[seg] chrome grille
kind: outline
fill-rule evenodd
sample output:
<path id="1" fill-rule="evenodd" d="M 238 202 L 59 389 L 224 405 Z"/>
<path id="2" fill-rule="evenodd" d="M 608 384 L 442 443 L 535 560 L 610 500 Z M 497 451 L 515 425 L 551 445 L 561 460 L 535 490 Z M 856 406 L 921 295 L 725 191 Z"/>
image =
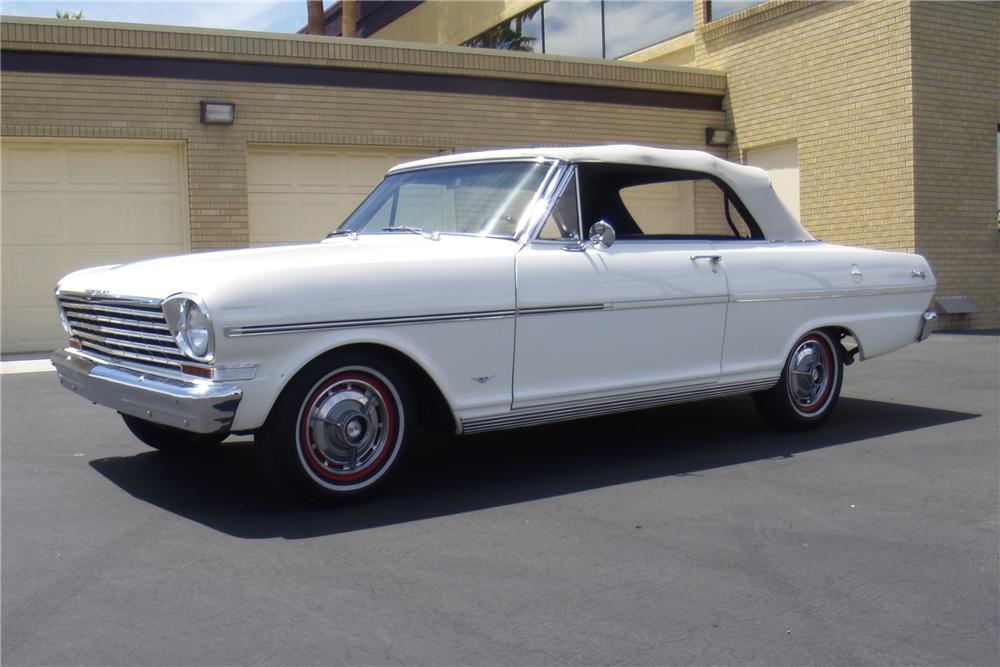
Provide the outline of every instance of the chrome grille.
<path id="1" fill-rule="evenodd" d="M 58 297 L 58 303 L 69 322 L 73 337 L 78 340 L 82 350 L 118 361 L 146 364 L 164 368 L 179 369 L 182 363 L 191 363 L 179 349 L 169 330 L 159 302 L 154 300 L 143 300 L 113 297 L 95 297 L 62 293 Z"/>

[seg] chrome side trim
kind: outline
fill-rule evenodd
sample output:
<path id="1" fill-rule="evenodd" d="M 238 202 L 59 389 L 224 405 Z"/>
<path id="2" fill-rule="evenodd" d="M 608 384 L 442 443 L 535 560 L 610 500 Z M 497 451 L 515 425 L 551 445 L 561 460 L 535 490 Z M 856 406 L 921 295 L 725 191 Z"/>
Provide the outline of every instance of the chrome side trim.
<path id="1" fill-rule="evenodd" d="M 721 303 L 729 301 L 727 296 L 712 297 L 698 297 L 660 300 L 645 300 L 604 303 L 544 306 L 507 310 L 481 311 L 460 313 L 347 320 L 339 320 L 284 324 L 232 326 L 224 328 L 224 336 L 232 338 L 236 337 L 333 330 L 379 326 L 393 326 L 447 322 L 503 319 L 512 317 L 577 312 L 589 312 Z"/>
<path id="2" fill-rule="evenodd" d="M 870 288 L 851 290 L 807 291 L 761 294 L 752 294 L 733 298 L 732 303 L 741 303 L 779 301 L 812 299 L 833 298 L 863 297 L 907 293 L 920 293 L 929 291 L 927 287 L 900 286 L 898 287 Z"/>
<path id="3" fill-rule="evenodd" d="M 703 305 L 727 303 L 730 299 L 726 293 L 721 295 L 698 297 L 685 297 L 662 299 L 652 299 L 625 301 L 615 302 L 610 304 L 606 304 L 606 308 L 610 310 L 620 310 L 654 308 L 666 308 L 684 306 Z"/>
<path id="4" fill-rule="evenodd" d="M 630 393 L 584 401 L 561 402 L 537 407 L 513 409 L 506 414 L 462 420 L 461 427 L 463 433 L 475 433 L 569 420 L 605 414 L 641 409 L 714 397 L 746 393 L 768 389 L 777 383 L 778 377 L 727 384 L 707 383 L 689 386 Z"/>
<path id="5" fill-rule="evenodd" d="M 235 337 L 277 334 L 378 326 L 395 326 L 412 324 L 499 319 L 514 317 L 515 310 L 495 310 L 460 313 L 382 318 L 326 321 L 288 324 L 235 326 L 224 328 L 225 337 Z"/>
<path id="6" fill-rule="evenodd" d="M 521 316 L 575 312 L 601 311 L 609 309 L 609 304 L 600 303 L 598 304 L 583 304 L 559 306 L 544 306 L 524 308 L 518 308 L 516 312 L 517 316 Z"/>
<path id="7" fill-rule="evenodd" d="M 71 349 L 54 352 L 51 358 L 63 386 L 93 402 L 123 413 L 163 425 L 196 433 L 223 433 L 229 431 L 242 395 L 242 390 L 237 386 L 208 381 L 180 380 L 151 373 L 145 373 L 114 365 L 98 363 Z"/>

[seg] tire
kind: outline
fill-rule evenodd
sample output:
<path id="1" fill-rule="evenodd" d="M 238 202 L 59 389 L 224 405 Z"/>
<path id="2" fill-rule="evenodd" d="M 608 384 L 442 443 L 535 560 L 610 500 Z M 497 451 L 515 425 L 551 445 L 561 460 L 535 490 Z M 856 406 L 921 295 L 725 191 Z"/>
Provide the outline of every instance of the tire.
<path id="1" fill-rule="evenodd" d="M 376 356 L 362 353 L 326 356 L 305 369 L 291 381 L 278 399 L 266 423 L 255 435 L 255 447 L 266 470 L 284 489 L 313 504 L 328 506 L 367 497 L 383 488 L 398 465 L 416 420 L 410 390 L 396 369 Z"/>
<path id="2" fill-rule="evenodd" d="M 793 345 L 785 363 L 778 383 L 770 389 L 753 395 L 759 413 L 774 428 L 785 431 L 803 431 L 817 428 L 830 416 L 838 401 L 843 379 L 843 354 L 839 345 L 824 330 L 815 330 L 806 334 Z"/>
<path id="3" fill-rule="evenodd" d="M 211 434 L 197 434 L 158 424 L 133 416 L 122 414 L 121 416 L 125 424 L 134 436 L 147 445 L 162 452 L 170 454 L 188 454 L 209 451 L 224 440 L 228 435 L 227 433 Z"/>

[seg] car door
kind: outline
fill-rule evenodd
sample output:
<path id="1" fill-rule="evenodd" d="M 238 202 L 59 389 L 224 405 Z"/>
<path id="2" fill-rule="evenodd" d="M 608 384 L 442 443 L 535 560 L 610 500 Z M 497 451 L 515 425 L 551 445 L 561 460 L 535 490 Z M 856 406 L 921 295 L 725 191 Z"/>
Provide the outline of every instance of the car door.
<path id="1" fill-rule="evenodd" d="M 516 255 L 516 327 L 513 381 L 513 409 L 571 402 L 602 412 L 602 407 L 647 404 L 680 391 L 710 390 L 718 381 L 728 295 L 725 275 L 708 239 L 645 237 L 642 233 L 622 234 L 612 246 L 580 244 L 579 177 L 571 178 L 540 233 Z M 568 210 L 577 218 L 566 221 Z"/>

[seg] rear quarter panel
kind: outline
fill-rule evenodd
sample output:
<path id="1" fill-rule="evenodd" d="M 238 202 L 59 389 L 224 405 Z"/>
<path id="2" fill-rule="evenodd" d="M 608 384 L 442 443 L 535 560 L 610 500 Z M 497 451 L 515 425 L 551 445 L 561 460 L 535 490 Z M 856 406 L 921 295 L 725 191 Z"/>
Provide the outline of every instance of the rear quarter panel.
<path id="1" fill-rule="evenodd" d="M 717 243 L 729 283 L 730 296 L 722 365 L 723 376 L 777 375 L 793 342 L 810 330 L 823 327 L 843 327 L 852 332 L 861 347 L 860 358 L 867 359 L 896 350 L 916 340 L 922 316 L 933 294 L 935 280 L 925 260 L 918 255 L 836 246 L 818 242 L 765 243 L 733 241 Z M 924 272 L 925 278 L 914 277 L 911 272 Z"/>

